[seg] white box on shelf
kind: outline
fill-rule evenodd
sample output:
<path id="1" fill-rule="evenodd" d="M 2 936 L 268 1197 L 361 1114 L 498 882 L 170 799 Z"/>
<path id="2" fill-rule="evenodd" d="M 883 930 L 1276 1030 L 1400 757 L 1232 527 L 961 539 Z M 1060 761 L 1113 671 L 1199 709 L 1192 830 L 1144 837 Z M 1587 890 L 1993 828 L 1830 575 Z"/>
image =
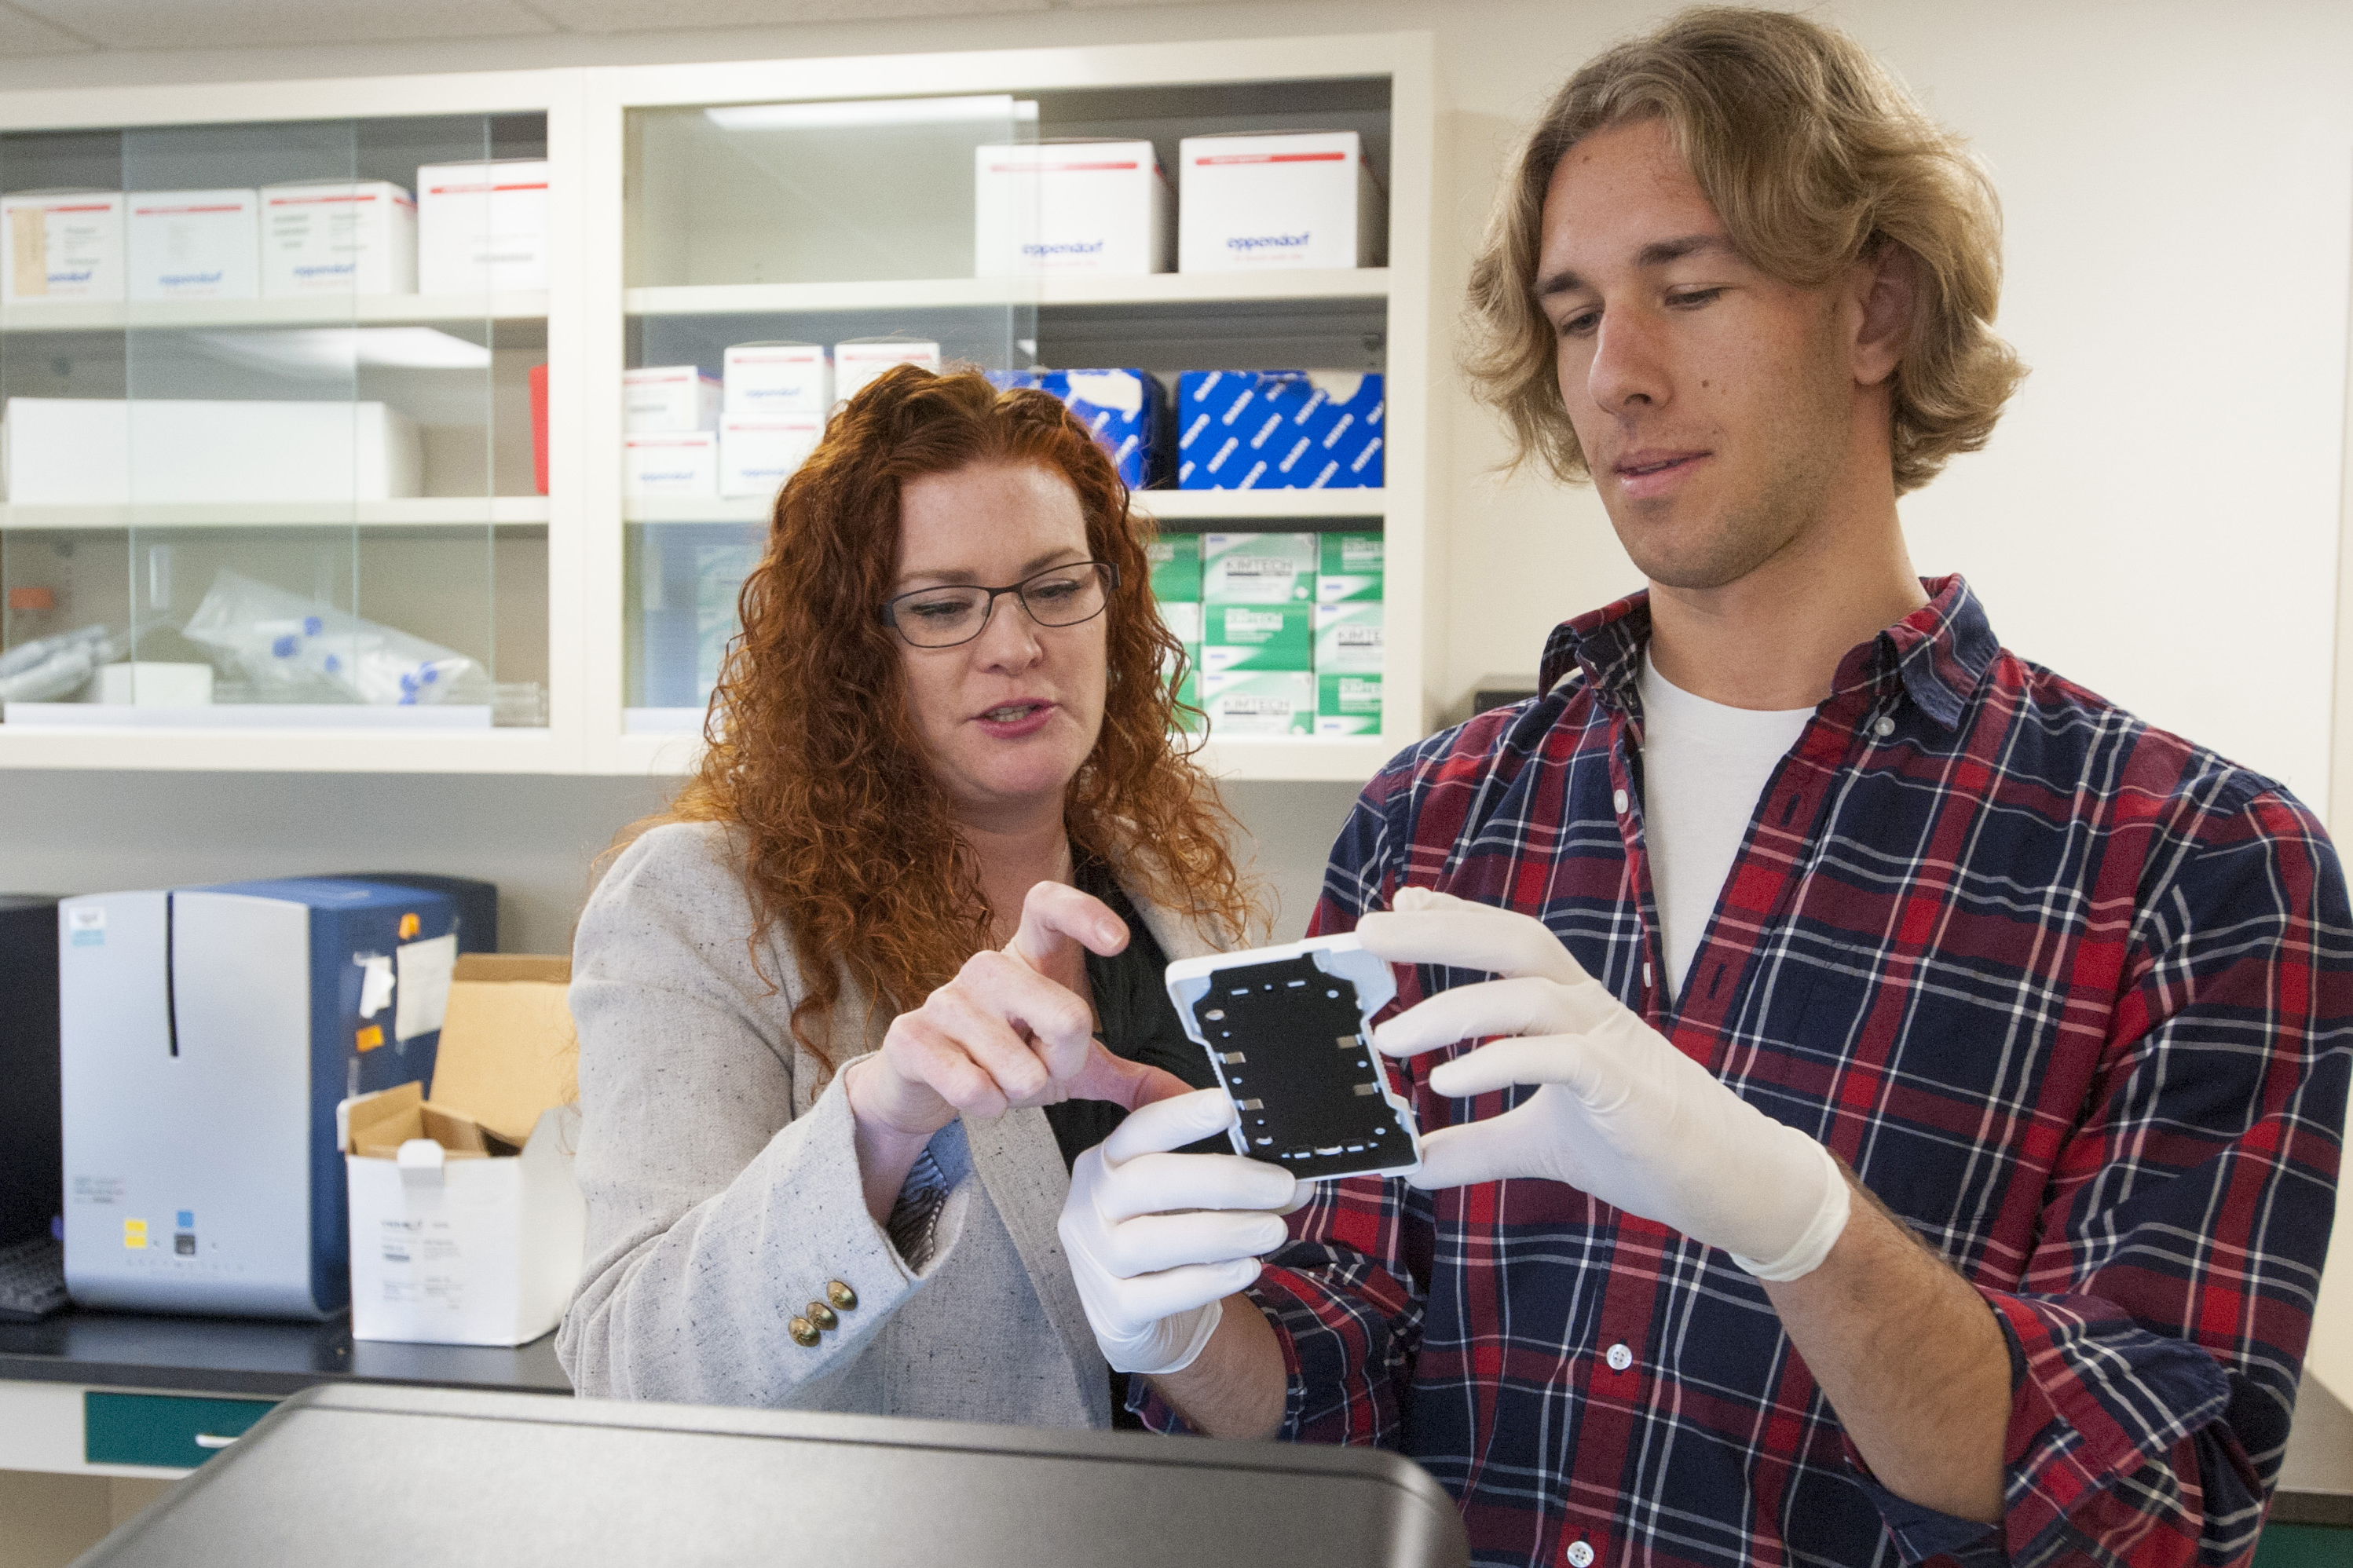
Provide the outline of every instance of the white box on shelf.
<path id="1" fill-rule="evenodd" d="M 128 297 L 133 300 L 169 300 L 254 299 L 259 296 L 259 203 L 253 188 L 132 193 L 127 199 Z"/>
<path id="2" fill-rule="evenodd" d="M 100 666 L 92 700 L 102 705 L 176 708 L 208 706 L 212 703 L 215 670 L 210 664 L 142 661 L 132 661 Z"/>
<path id="3" fill-rule="evenodd" d="M 995 277 L 1055 274 L 1142 275 L 1170 270 L 1171 195 L 1153 145 L 1149 141 L 1069 142 L 982 145 L 976 149 L 976 276 Z"/>
<path id="4" fill-rule="evenodd" d="M 934 342 L 890 338 L 844 341 L 834 345 L 834 374 L 838 402 L 848 402 L 882 373 L 901 363 L 913 363 L 936 373 L 941 365 L 940 346 Z"/>
<path id="5" fill-rule="evenodd" d="M 421 488 L 422 457 L 417 426 L 406 416 L 379 402 L 59 399 L 9 398 L 0 413 L 0 480 L 11 503 L 106 505 L 384 500 L 417 496 Z"/>
<path id="6" fill-rule="evenodd" d="M 547 286 L 549 163 L 545 160 L 504 160 L 419 166 L 417 171 L 418 289 L 426 294 L 544 289 Z"/>
<path id="7" fill-rule="evenodd" d="M 723 412 L 732 417 L 811 416 L 822 420 L 832 407 L 833 366 L 825 346 L 813 343 L 772 342 L 738 343 L 724 350 L 723 359 Z"/>
<path id="8" fill-rule="evenodd" d="M 407 190 L 389 182 L 322 180 L 261 187 L 261 292 L 267 298 L 344 294 L 411 294 L 417 287 L 417 212 Z"/>
<path id="9" fill-rule="evenodd" d="M 0 246 L 0 299 L 10 306 L 54 301 L 121 300 L 125 296 L 122 193 L 99 191 L 21 192 L 0 199 L 0 220 L 7 229 L 5 246 Z"/>
<path id="10" fill-rule="evenodd" d="M 758 416 L 744 417 L 723 416 L 719 431 L 719 494 L 728 497 L 773 496 L 816 447 L 824 431 L 822 415 Z"/>
<path id="11" fill-rule="evenodd" d="M 624 497 L 717 497 L 719 466 L 718 434 L 710 431 L 624 435 Z"/>
<path id="12" fill-rule="evenodd" d="M 1182 196 L 1178 251 L 1182 272 L 1251 271 L 1273 268 L 1348 268 L 1378 265 L 1382 256 L 1383 205 L 1356 132 L 1191 136 L 1179 142 Z"/>
<path id="13" fill-rule="evenodd" d="M 624 371 L 625 435 L 711 431 L 717 427 L 722 400 L 722 384 L 692 365 L 640 368 Z"/>

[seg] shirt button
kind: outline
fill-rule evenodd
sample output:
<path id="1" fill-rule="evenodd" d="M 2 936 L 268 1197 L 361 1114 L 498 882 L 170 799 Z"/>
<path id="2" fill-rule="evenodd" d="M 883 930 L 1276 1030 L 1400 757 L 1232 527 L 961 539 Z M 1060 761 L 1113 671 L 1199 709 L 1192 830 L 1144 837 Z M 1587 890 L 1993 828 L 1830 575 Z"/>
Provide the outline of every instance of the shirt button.
<path id="1" fill-rule="evenodd" d="M 1892 717 L 1882 715 L 1873 724 L 1874 734 L 1882 738 L 1889 737 L 1894 731 L 1895 724 Z"/>
<path id="2" fill-rule="evenodd" d="M 1614 792 L 1612 798 L 1614 811 L 1622 815 L 1628 810 L 1629 801 L 1628 793 L 1620 789 Z"/>
<path id="3" fill-rule="evenodd" d="M 1633 1359 L 1632 1353 L 1627 1345 L 1621 1342 L 1610 1346 L 1606 1352 L 1606 1363 L 1612 1372 L 1624 1372 L 1631 1365 Z"/>
<path id="4" fill-rule="evenodd" d="M 1567 1550 L 1566 1556 L 1572 1568 L 1589 1568 L 1595 1558 L 1594 1548 L 1587 1542 L 1580 1540 L 1571 1543 Z"/>

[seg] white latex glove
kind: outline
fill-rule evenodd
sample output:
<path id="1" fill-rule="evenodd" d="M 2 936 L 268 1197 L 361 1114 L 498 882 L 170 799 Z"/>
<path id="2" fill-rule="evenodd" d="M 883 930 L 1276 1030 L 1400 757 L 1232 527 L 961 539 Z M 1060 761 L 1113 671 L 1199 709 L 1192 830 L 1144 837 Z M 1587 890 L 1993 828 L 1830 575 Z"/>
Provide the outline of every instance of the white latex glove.
<path id="1" fill-rule="evenodd" d="M 1280 1213 L 1293 1200 L 1297 1181 L 1280 1167 L 1228 1154 L 1182 1154 L 1172 1152 L 1229 1127 L 1236 1113 L 1223 1090 L 1208 1089 L 1165 1100 L 1133 1111 L 1104 1142 L 1078 1158 L 1059 1229 L 1078 1289 L 1103 1354 L 1112 1368 L 1124 1373 L 1160 1373 L 1182 1370 L 1197 1358 L 1220 1320 L 1222 1299 L 1251 1282 L 1261 1271 L 1260 1257 L 1283 1244 L 1288 1231 Z"/>
<path id="2" fill-rule="evenodd" d="M 1556 1180 L 1728 1252 L 1742 1268 L 1767 1280 L 1794 1280 L 1817 1268 L 1844 1228 L 1850 1198 L 1843 1174 L 1822 1144 L 1749 1105 L 1588 977 L 1554 934 L 1535 919 L 1418 888 L 1399 892 L 1393 911 L 1366 915 L 1356 929 L 1366 949 L 1394 963 L 1426 963 L 1495 973 L 1505 978 L 1440 992 L 1379 1026 L 1374 1042 L 1386 1056 L 1407 1058 L 1472 1037 L 1503 1037 L 1430 1071 L 1434 1091 L 1461 1099 L 1518 1085 L 1540 1085 L 1535 1094 L 1501 1117 L 1424 1134 L 1414 1186 L 1432 1190 L 1519 1176 Z"/>

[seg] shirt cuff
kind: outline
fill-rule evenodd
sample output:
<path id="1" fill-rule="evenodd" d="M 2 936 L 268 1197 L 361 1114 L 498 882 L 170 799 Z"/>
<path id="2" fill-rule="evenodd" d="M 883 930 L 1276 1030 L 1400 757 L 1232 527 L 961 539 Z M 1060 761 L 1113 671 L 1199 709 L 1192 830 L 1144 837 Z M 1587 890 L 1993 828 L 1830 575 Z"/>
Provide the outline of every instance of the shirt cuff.
<path id="1" fill-rule="evenodd" d="M 916 1157 L 883 1229 L 908 1269 L 919 1276 L 929 1264 L 935 1248 L 940 1220 L 951 1188 L 945 1176 L 928 1146 Z"/>

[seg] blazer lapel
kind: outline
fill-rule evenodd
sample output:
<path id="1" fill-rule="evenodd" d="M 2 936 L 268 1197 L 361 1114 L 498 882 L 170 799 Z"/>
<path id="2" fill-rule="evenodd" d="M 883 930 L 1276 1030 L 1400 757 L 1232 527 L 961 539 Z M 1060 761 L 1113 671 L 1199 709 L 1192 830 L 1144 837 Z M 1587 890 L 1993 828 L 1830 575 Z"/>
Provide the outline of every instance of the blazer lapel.
<path id="1" fill-rule="evenodd" d="M 990 1122 L 965 1117 L 965 1127 L 975 1169 L 999 1213 L 1047 1315 L 1061 1341 L 1090 1406 L 1106 1426 L 1110 1423 L 1107 1371 L 1073 1281 L 1056 1227 L 1070 1188 L 1061 1154 L 1041 1110 L 1031 1108 L 1008 1112 Z"/>

